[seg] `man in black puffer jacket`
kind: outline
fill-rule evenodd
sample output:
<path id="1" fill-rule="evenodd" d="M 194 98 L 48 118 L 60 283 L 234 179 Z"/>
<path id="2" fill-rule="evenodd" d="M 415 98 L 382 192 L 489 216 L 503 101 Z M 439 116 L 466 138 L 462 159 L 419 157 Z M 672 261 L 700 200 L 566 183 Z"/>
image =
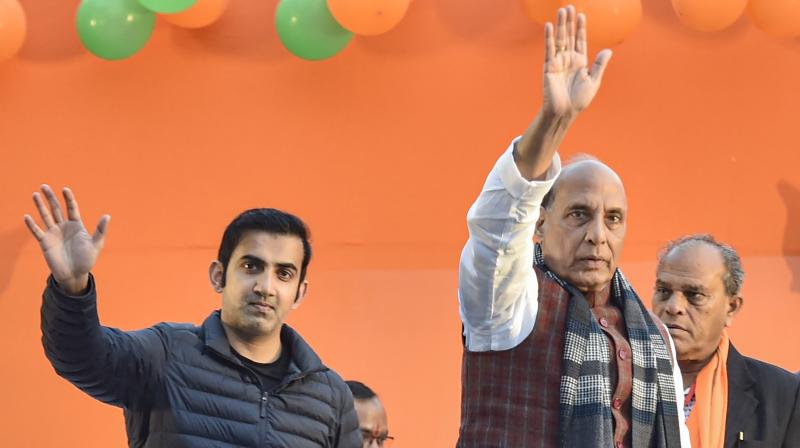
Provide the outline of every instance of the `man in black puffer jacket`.
<path id="1" fill-rule="evenodd" d="M 256 209 L 243 212 L 226 228 L 218 256 L 209 269 L 212 286 L 222 297 L 222 310 L 213 312 L 201 326 L 162 323 L 140 331 L 126 332 L 100 325 L 97 313 L 95 281 L 90 274 L 104 241 L 109 218 L 103 215 L 94 235 L 89 235 L 81 221 L 76 200 L 69 189 L 63 189 L 68 213 L 64 219 L 59 202 L 50 187 L 43 186 L 44 200 L 38 192 L 33 197 L 45 228 L 41 229 L 29 215 L 24 220 L 39 243 L 52 274 L 45 289 L 42 310 L 42 338 L 45 352 L 57 373 L 94 398 L 124 408 L 129 447 L 269 447 L 280 448 L 331 447 L 354 448 L 363 446 L 351 393 L 340 377 L 325 365 L 298 333 L 283 323 L 287 315 L 299 306 L 308 286 L 304 276 L 312 254 L 306 226 L 298 217 L 273 209 Z"/>

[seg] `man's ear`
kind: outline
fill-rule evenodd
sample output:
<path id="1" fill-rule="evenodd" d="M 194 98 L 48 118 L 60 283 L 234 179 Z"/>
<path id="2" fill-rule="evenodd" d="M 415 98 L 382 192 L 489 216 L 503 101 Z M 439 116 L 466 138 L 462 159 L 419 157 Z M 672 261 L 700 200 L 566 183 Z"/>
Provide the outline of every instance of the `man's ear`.
<path id="1" fill-rule="evenodd" d="M 305 297 L 307 293 L 308 289 L 308 281 L 304 280 L 302 284 L 298 288 L 296 299 L 292 305 L 292 309 L 297 309 Z"/>
<path id="2" fill-rule="evenodd" d="M 726 317 L 725 326 L 727 327 L 731 325 L 735 316 L 741 309 L 743 305 L 743 298 L 737 295 L 729 298 L 728 307 Z"/>
<path id="3" fill-rule="evenodd" d="M 547 210 L 544 206 L 540 206 L 540 210 L 539 217 L 537 220 L 535 227 L 535 235 L 541 242 L 543 238 L 543 227 L 546 221 Z"/>
<path id="4" fill-rule="evenodd" d="M 222 293 L 223 289 L 224 272 L 224 268 L 221 262 L 215 260 L 210 263 L 209 269 L 209 278 L 214 291 L 218 293 Z"/>

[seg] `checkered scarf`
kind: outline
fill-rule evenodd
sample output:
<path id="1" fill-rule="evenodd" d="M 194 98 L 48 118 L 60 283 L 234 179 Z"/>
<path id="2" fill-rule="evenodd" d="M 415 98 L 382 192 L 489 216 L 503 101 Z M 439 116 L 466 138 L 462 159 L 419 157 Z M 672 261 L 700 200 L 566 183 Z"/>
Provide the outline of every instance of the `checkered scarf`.
<path id="1" fill-rule="evenodd" d="M 557 277 L 544 263 L 540 246 L 536 244 L 535 262 L 542 271 L 557 282 L 577 300 L 569 300 L 561 371 L 560 394 L 560 438 L 562 447 L 595 446 L 611 446 L 613 442 L 613 419 L 611 411 L 610 348 L 606 337 L 593 317 L 588 303 L 577 289 Z M 622 309 L 632 351 L 633 382 L 632 399 L 632 448 L 644 447 L 665 448 L 680 447 L 680 434 L 670 352 L 658 328 L 631 286 L 620 271 L 616 270 L 611 283 L 610 299 Z"/>

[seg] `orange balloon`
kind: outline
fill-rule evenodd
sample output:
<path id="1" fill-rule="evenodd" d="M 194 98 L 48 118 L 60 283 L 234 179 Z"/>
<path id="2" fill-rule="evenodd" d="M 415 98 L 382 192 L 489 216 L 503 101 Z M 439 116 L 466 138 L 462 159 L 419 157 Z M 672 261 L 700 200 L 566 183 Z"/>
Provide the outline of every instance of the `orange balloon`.
<path id="1" fill-rule="evenodd" d="M 328 8 L 338 23 L 344 28 L 357 35 L 376 35 L 381 34 L 391 29 L 399 23 L 406 14 L 410 0 L 327 0 Z"/>
<path id="2" fill-rule="evenodd" d="M 800 35 L 800 0 L 750 0 L 747 9 L 748 16 L 752 23 L 761 29 L 770 34 L 777 37 L 794 37 Z"/>
<path id="3" fill-rule="evenodd" d="M 586 14 L 588 39 L 589 46 L 596 50 L 613 46 L 620 43 L 635 30 L 641 20 L 642 12 L 641 0 L 578 0 L 566 1 L 562 0 L 563 7 L 569 4 L 574 5 L 578 13 Z"/>
<path id="4" fill-rule="evenodd" d="M 175 14 L 161 14 L 165 21 L 178 26 L 186 28 L 199 28 L 207 26 L 219 19 L 227 8 L 229 0 L 197 0 L 195 4 L 186 10 Z"/>
<path id="5" fill-rule="evenodd" d="M 683 24 L 695 30 L 706 32 L 719 31 L 735 23 L 742 15 L 747 5 L 747 0 L 672 0 L 673 8 Z"/>
<path id="6" fill-rule="evenodd" d="M 26 19 L 22 7 L 17 0 L 0 0 L 0 62 L 8 59 L 15 55 L 22 45 L 24 41 L 26 33 Z"/>
<path id="7" fill-rule="evenodd" d="M 555 24 L 557 19 L 557 11 L 561 6 L 561 0 L 519 0 L 520 5 L 527 17 L 535 22 L 543 25 L 548 22 Z"/>

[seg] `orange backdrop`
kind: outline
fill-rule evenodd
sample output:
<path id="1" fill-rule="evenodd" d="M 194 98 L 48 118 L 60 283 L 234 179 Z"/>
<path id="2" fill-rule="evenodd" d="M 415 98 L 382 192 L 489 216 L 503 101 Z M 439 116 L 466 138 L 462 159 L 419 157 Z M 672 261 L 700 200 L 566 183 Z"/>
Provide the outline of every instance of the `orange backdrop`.
<path id="1" fill-rule="evenodd" d="M 384 398 L 398 447 L 452 447 L 458 430 L 461 350 L 456 295 L 458 257 L 466 237 L 465 214 L 497 156 L 533 117 L 540 101 L 542 28 L 527 21 L 515 0 L 415 0 L 398 28 L 382 36 L 356 39 L 338 56 L 317 64 L 296 59 L 281 47 L 273 25 L 276 0 L 235 0 L 217 25 L 191 32 L 159 23 L 150 43 L 132 59 L 114 63 L 96 59 L 82 49 L 73 29 L 76 1 L 21 0 L 28 14 L 28 38 L 18 57 L 0 66 L 0 143 L 3 172 L 0 182 L 0 304 L 4 317 L 0 330 L 0 437 L 6 447 L 104 447 L 125 445 L 121 411 L 88 398 L 55 375 L 41 352 L 38 309 L 47 271 L 38 249 L 22 224 L 22 214 L 34 211 L 29 195 L 43 182 L 75 189 L 90 227 L 103 212 L 113 215 L 107 243 L 96 270 L 103 323 L 131 330 L 161 321 L 200 321 L 220 303 L 205 275 L 226 223 L 239 211 L 256 206 L 282 207 L 305 217 L 312 229 L 317 256 L 311 265 L 309 298 L 289 319 L 337 372 L 373 386 Z M 800 40 L 775 40 L 742 21 L 722 33 L 702 34 L 681 27 L 667 0 L 645 0 L 642 24 L 615 53 L 598 98 L 569 134 L 561 153 L 593 152 L 621 173 L 629 193 L 631 222 L 622 266 L 648 302 L 657 249 L 670 239 L 688 232 L 710 232 L 740 249 L 747 273 L 744 308 L 731 333 L 741 351 L 792 370 L 800 369 L 800 335 L 795 328 L 800 306 L 800 190 L 798 127 Z"/>

